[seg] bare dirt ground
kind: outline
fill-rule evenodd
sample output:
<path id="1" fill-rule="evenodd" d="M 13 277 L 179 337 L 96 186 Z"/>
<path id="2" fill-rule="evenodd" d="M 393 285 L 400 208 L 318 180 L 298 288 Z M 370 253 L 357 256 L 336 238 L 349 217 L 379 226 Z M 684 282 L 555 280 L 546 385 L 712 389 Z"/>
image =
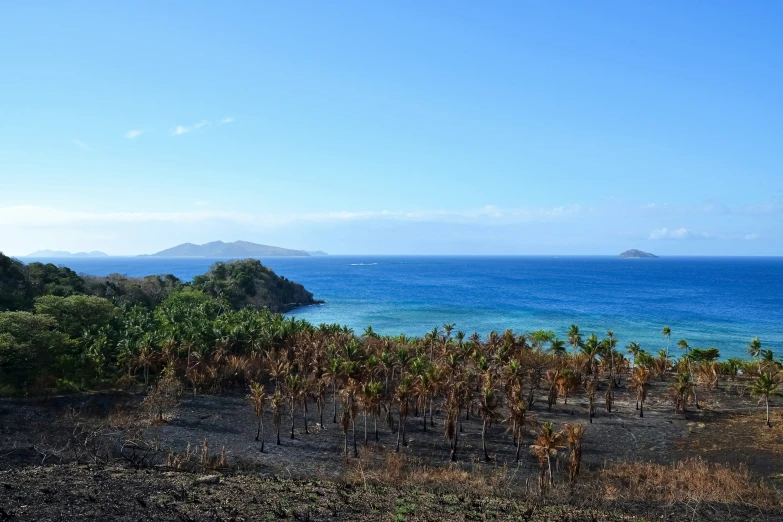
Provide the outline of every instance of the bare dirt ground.
<path id="1" fill-rule="evenodd" d="M 262 454 L 252 411 L 243 394 L 184 396 L 165 423 L 148 428 L 145 438 L 159 440 L 162 448 L 155 471 L 118 468 L 116 463 L 89 462 L 89 451 L 76 459 L 91 467 L 75 467 L 64 445 L 67 413 L 79 412 L 77 418 L 105 418 L 113 411 L 136 408 L 142 397 L 132 393 L 113 393 L 48 399 L 0 399 L 0 520 L 12 513 L 19 520 L 135 519 L 182 520 L 245 520 L 286 518 L 301 520 L 433 520 L 447 516 L 456 520 L 504 519 L 535 520 L 629 520 L 618 513 L 635 513 L 634 517 L 706 520 L 783 520 L 778 514 L 739 507 L 699 509 L 595 502 L 586 508 L 584 500 L 566 499 L 564 506 L 513 501 L 502 494 L 470 508 L 471 494 L 455 501 L 449 492 L 413 491 L 391 485 L 365 484 L 364 488 L 343 481 L 348 467 L 355 476 L 357 460 L 343 456 L 344 433 L 332 420 L 332 404 L 327 404 L 322 427 L 314 404 L 308 407 L 308 434 L 300 411 L 295 415 L 295 439 L 290 438 L 291 419 L 286 413 L 281 422 L 281 445 L 276 445 L 271 413 L 265 415 L 266 447 Z M 699 390 L 700 409 L 677 416 L 666 393 L 667 383 L 654 382 L 641 419 L 637 414 L 633 390 L 617 389 L 612 413 L 605 412 L 602 403 L 592 424 L 588 422 L 586 400 L 580 395 L 561 402 L 549 414 L 542 395 L 531 410 L 531 417 L 540 422 L 551 421 L 557 424 L 583 422 L 587 427 L 584 442 L 583 468 L 595 471 L 614 461 L 646 461 L 664 464 L 691 457 L 748 467 L 751 474 L 778 488 L 783 465 L 783 416 L 774 409 L 772 429 L 764 425 L 763 409 L 754 400 L 722 384 L 720 390 Z M 457 466 L 466 471 L 501 475 L 524 493 L 534 493 L 539 467 L 528 448 L 534 436 L 526 434 L 520 462 L 515 464 L 515 446 L 503 423 L 491 426 L 486 440 L 492 461 L 484 462 L 481 447 L 481 421 L 473 416 L 462 423 Z M 224 450 L 228 467 L 245 470 L 244 474 L 227 473 L 219 485 L 193 487 L 193 474 L 164 472 L 167 453 L 180 454 L 202 446 L 205 438 L 213 456 Z M 412 415 L 407 421 L 408 443 L 401 453 L 436 467 L 448 463 L 448 442 L 443 439 L 442 417 L 435 408 L 435 427 L 423 428 L 423 419 Z M 368 447 L 362 450 L 362 466 L 379 467 L 393 450 L 398 436 L 379 420 L 379 443 L 374 442 L 373 419 L 368 419 Z M 106 426 L 107 438 L 117 440 L 106 449 L 116 454 L 121 434 Z M 356 427 L 359 447 L 364 447 L 364 418 L 359 415 Z M 563 470 L 555 475 L 560 482 L 566 480 Z"/>

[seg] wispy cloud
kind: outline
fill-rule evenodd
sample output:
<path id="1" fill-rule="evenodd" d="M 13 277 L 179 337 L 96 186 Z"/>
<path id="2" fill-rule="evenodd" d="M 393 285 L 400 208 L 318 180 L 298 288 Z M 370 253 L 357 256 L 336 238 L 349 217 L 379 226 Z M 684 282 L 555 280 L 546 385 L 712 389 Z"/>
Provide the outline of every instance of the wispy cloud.
<path id="1" fill-rule="evenodd" d="M 317 213 L 287 214 L 252 214 L 239 212 L 209 211 L 205 210 L 176 212 L 90 212 L 66 210 L 31 205 L 23 206 L 0 207 L 0 225 L 53 226 L 74 223 L 158 222 L 189 223 L 224 220 L 263 227 L 304 223 L 324 223 L 370 221 L 422 222 L 443 223 L 464 223 L 484 225 L 504 225 L 521 223 L 562 220 L 578 216 L 583 210 L 578 205 L 547 208 L 526 208 L 504 209 L 490 205 L 472 210 L 458 211 L 435 210 L 395 211 L 384 210 L 376 211 L 337 211 Z"/>
<path id="2" fill-rule="evenodd" d="M 709 234 L 701 232 L 695 232 L 685 228 L 673 229 L 663 228 L 654 230 L 649 234 L 649 239 L 653 240 L 670 239 L 680 240 L 689 239 L 710 239 L 715 237 Z"/>
<path id="3" fill-rule="evenodd" d="M 203 120 L 195 124 L 189 126 L 185 126 L 179 125 L 172 131 L 172 135 L 176 136 L 186 134 L 197 130 L 207 125 L 209 121 Z"/>
<path id="4" fill-rule="evenodd" d="M 93 152 L 93 149 L 87 144 L 78 140 L 74 139 L 73 138 L 73 143 L 82 149 L 89 152 Z"/>
<path id="5" fill-rule="evenodd" d="M 752 233 L 746 234 L 744 237 L 745 240 L 755 240 L 759 238 L 760 236 L 758 233 L 754 232 Z"/>
<path id="6" fill-rule="evenodd" d="M 126 132 L 124 136 L 129 139 L 134 139 L 140 136 L 146 132 L 145 130 L 132 129 L 127 132 Z"/>
<path id="7" fill-rule="evenodd" d="M 219 123 L 222 125 L 223 124 L 227 124 L 231 123 L 235 121 L 235 118 L 233 117 L 226 117 L 222 119 L 221 119 Z"/>

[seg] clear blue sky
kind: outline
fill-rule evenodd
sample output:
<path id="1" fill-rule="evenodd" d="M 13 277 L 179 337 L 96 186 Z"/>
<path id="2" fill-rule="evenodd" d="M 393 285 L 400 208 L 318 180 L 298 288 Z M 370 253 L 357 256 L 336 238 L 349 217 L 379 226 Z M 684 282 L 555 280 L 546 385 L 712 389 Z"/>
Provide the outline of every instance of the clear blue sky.
<path id="1" fill-rule="evenodd" d="M 11 0 L 0 8 L 0 250 L 17 255 L 44 248 L 129 254 L 153 252 L 185 241 L 243 240 L 336 253 L 421 254 L 611 254 L 633 247 L 671 255 L 783 255 L 783 3 L 779 2 L 269 2 L 43 2 Z"/>

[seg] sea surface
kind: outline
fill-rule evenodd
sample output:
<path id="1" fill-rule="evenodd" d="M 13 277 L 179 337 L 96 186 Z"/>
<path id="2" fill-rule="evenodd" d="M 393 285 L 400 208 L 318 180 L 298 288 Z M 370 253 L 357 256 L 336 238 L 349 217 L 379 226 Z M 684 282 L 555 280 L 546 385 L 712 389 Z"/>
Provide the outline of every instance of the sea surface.
<path id="1" fill-rule="evenodd" d="M 650 352 L 666 346 L 666 338 L 660 333 L 664 325 L 672 327 L 672 348 L 679 339 L 687 339 L 692 347 L 719 347 L 722 357 L 745 356 L 748 340 L 758 335 L 764 347 L 774 349 L 776 357 L 783 356 L 783 258 L 722 257 L 696 258 L 621 259 L 614 257 L 504 257 L 330 256 L 302 258 L 265 258 L 260 260 L 279 274 L 300 283 L 326 304 L 293 310 L 290 314 L 315 323 L 341 323 L 361 332 L 369 325 L 380 334 L 420 336 L 445 323 L 455 323 L 455 330 L 485 335 L 494 330 L 501 332 L 509 328 L 519 333 L 542 329 L 552 330 L 563 339 L 570 324 L 578 324 L 584 334 L 596 333 L 600 338 L 611 328 L 622 347 L 634 340 Z M 207 270 L 217 259 L 193 258 L 110 257 L 53 259 L 47 260 L 85 274 L 102 275 L 121 273 L 132 277 L 169 272 L 186 281 Z"/>

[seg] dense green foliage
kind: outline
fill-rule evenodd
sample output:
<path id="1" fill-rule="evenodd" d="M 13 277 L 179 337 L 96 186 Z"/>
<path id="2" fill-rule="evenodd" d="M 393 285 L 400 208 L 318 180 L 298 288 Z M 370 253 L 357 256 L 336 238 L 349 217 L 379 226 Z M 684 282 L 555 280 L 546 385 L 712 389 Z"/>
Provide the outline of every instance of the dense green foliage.
<path id="1" fill-rule="evenodd" d="M 218 264 L 191 286 L 170 275 L 131 278 L 115 275 L 104 277 L 81 277 L 68 268 L 39 263 L 23 264 L 0 253 L 0 387 L 5 393 L 59 391 L 103 386 L 114 382 L 123 375 L 143 374 L 146 381 L 150 373 L 161 370 L 161 352 L 166 351 L 174 360 L 181 354 L 204 359 L 219 346 L 237 353 L 246 353 L 255 349 L 267 349 L 274 343 L 284 342 L 288 333 L 301 325 L 270 312 L 285 309 L 285 305 L 313 303 L 312 295 L 301 286 L 278 276 L 255 259 Z"/>

